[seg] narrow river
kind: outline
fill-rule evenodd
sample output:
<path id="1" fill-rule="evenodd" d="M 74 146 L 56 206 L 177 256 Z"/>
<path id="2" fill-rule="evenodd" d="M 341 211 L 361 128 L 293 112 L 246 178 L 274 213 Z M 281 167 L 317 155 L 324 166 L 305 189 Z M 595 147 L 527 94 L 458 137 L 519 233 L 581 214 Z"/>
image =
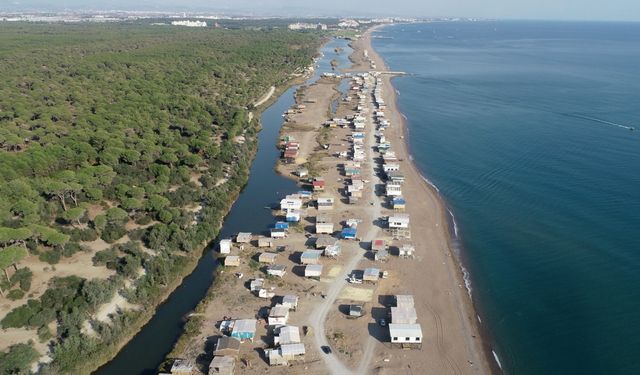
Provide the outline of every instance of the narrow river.
<path id="1" fill-rule="evenodd" d="M 195 269 L 171 295 L 167 300 L 158 307 L 154 316 L 142 329 L 118 354 L 114 359 L 99 369 L 93 374 L 104 375 L 138 374 L 145 375 L 157 374 L 157 369 L 171 349 L 183 331 L 186 315 L 190 313 L 203 298 L 213 281 L 217 262 L 213 248 L 208 248 Z M 273 205 L 286 195 L 299 190 L 295 182 L 276 173 L 274 168 L 281 153 L 276 147 L 279 136 L 279 130 L 283 123 L 281 114 L 294 104 L 294 93 L 298 86 L 294 86 L 283 93 L 278 100 L 263 112 L 261 117 L 262 129 L 258 136 L 258 151 L 251 168 L 249 180 L 225 220 L 219 236 L 225 239 L 241 231 L 249 231 L 253 233 L 267 232 L 274 222 L 274 218 L 270 210 L 263 207 Z M 340 68 L 351 66 L 348 57 L 352 50 L 348 46 L 348 41 L 341 39 L 333 39 L 322 47 L 323 55 L 318 62 L 318 67 L 313 77 L 308 80 L 308 84 L 316 81 L 322 73 L 331 71 L 330 60 L 337 59 Z M 334 53 L 335 47 L 345 50 L 339 54 Z"/>

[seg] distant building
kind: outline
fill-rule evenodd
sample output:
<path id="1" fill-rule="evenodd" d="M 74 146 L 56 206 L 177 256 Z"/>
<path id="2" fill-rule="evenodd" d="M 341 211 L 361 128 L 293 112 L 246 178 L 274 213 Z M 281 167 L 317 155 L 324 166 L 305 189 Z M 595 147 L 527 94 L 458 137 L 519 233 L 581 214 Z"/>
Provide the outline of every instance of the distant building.
<path id="1" fill-rule="evenodd" d="M 293 23 L 288 25 L 288 29 L 293 30 L 327 30 L 328 28 L 326 24 L 318 23 L 319 24 L 309 23 L 303 23 L 299 22 L 297 23 Z"/>
<path id="2" fill-rule="evenodd" d="M 351 19 L 344 19 L 337 25 L 341 28 L 355 28 L 359 27 L 360 23 L 356 21 Z"/>
<path id="3" fill-rule="evenodd" d="M 171 25 L 175 26 L 196 27 L 207 27 L 207 23 L 204 21 L 202 21 L 180 20 L 182 21 L 173 21 L 172 20 Z"/>

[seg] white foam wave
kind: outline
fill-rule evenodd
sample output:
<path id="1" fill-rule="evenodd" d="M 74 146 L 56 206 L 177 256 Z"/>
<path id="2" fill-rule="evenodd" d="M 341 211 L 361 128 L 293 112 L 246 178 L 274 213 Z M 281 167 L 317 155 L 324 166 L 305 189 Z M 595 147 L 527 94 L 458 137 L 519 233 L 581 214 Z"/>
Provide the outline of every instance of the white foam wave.
<path id="1" fill-rule="evenodd" d="M 473 299 L 472 292 L 472 288 L 471 284 L 470 275 L 466 268 L 460 264 L 460 268 L 463 275 L 463 279 L 465 287 L 470 298 Z"/>
<path id="2" fill-rule="evenodd" d="M 492 353 L 496 362 L 501 370 L 502 370 L 502 366 L 498 356 L 496 352 L 493 350 L 492 349 Z"/>
<path id="3" fill-rule="evenodd" d="M 478 314 L 476 317 L 479 323 L 482 323 L 482 320 L 480 316 Z"/>
<path id="4" fill-rule="evenodd" d="M 458 228 L 457 223 L 455 219 L 455 217 L 453 213 L 450 209 L 447 209 L 447 210 L 451 217 L 453 225 L 454 233 L 456 239 L 458 239 L 459 238 L 458 233 Z"/>
<path id="5" fill-rule="evenodd" d="M 399 96 L 400 94 L 399 90 L 395 89 L 396 94 Z"/>
<path id="6" fill-rule="evenodd" d="M 421 176 L 425 182 L 431 186 L 435 190 L 439 193 L 440 191 L 436 185 L 424 176 L 422 174 Z M 411 160 L 413 160 L 413 159 L 410 155 Z"/>
<path id="7" fill-rule="evenodd" d="M 402 112 L 401 115 L 405 120 L 409 120 L 408 119 Z"/>

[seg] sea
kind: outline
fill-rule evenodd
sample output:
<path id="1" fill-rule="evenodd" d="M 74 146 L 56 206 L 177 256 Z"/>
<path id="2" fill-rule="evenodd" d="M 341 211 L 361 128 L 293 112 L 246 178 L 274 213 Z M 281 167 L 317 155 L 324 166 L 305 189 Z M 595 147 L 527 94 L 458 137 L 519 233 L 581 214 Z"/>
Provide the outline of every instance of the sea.
<path id="1" fill-rule="evenodd" d="M 640 23 L 507 21 L 487 22 L 450 22 L 389 25 L 374 34 L 373 47 L 392 69 L 410 74 L 393 80 L 400 109 L 406 117 L 411 155 L 426 179 L 435 185 L 453 215 L 455 244 L 469 279 L 468 286 L 489 343 L 505 374 L 640 374 Z"/>

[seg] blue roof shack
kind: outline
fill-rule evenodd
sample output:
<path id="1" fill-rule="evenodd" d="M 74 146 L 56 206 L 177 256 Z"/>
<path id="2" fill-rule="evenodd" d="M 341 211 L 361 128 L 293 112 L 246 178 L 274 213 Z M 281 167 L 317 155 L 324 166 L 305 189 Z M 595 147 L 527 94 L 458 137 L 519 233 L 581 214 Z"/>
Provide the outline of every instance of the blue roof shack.
<path id="1" fill-rule="evenodd" d="M 406 205 L 406 202 L 404 198 L 400 197 L 394 197 L 392 201 L 393 208 L 396 210 L 400 210 L 405 209 Z"/>
<path id="2" fill-rule="evenodd" d="M 235 321 L 231 334 L 230 336 L 238 339 L 242 341 L 249 340 L 253 341 L 255 335 L 256 329 L 256 319 L 240 319 Z"/>
<path id="3" fill-rule="evenodd" d="M 298 193 L 297 193 L 300 197 L 304 199 L 308 199 L 312 197 L 312 192 L 307 190 L 300 190 L 302 191 L 298 191 Z"/>
<path id="4" fill-rule="evenodd" d="M 285 230 L 289 229 L 289 223 L 286 222 L 282 222 L 280 221 L 275 223 L 275 229 L 285 229 Z"/>
<path id="5" fill-rule="evenodd" d="M 344 228 L 341 233 L 341 237 L 344 239 L 356 239 L 357 231 L 357 229 L 356 228 L 348 227 L 346 228 Z"/>

